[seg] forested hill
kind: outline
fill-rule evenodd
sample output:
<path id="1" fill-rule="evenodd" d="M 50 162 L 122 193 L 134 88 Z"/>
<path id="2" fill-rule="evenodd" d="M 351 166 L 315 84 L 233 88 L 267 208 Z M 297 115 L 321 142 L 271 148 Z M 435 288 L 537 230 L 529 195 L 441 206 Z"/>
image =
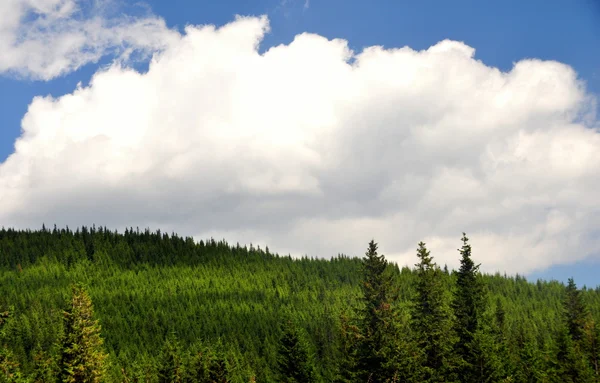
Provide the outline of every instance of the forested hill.
<path id="1" fill-rule="evenodd" d="M 598 382 L 600 289 L 578 289 L 572 280 L 567 286 L 555 281 L 530 283 L 524 278 L 479 274 L 476 247 L 472 250 L 465 235 L 460 253 L 461 269 L 450 272 L 439 268 L 423 243 L 415 246 L 420 263 L 411 269 L 388 264 L 371 241 L 364 258 L 296 259 L 271 253 L 268 249 L 234 246 L 212 240 L 202 241 L 156 232 L 129 229 L 121 234 L 101 228 L 82 228 L 77 230 L 59 229 L 32 231 L 0 230 L 0 382 L 106 381 L 113 382 L 479 382 Z"/>

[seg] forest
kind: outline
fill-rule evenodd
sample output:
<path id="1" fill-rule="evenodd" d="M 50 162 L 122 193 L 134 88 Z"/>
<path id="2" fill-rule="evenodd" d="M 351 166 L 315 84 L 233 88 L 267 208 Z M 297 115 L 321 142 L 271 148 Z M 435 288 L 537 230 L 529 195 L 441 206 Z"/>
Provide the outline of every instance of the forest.
<path id="1" fill-rule="evenodd" d="M 120 233 L 101 227 L 59 228 L 34 230 L 0 229 L 0 382 L 29 383 L 54 382 L 440 382 L 600 382 L 600 288 L 578 287 L 571 278 L 567 283 L 539 280 L 532 283 L 522 276 L 480 273 L 476 248 L 472 249 L 467 235 L 457 235 L 458 271 L 437 264 L 424 243 L 414 244 L 419 263 L 405 268 L 387 261 L 374 239 L 356 252 L 363 257 L 340 255 L 326 259 L 278 255 L 267 248 L 233 245 L 212 239 L 201 241 L 162 232 L 129 228 Z"/>

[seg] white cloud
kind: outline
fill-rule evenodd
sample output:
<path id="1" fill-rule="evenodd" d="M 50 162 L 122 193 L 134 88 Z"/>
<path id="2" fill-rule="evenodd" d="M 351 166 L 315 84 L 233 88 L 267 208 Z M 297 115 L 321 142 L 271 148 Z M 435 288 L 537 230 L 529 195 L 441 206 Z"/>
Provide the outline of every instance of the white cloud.
<path id="1" fill-rule="evenodd" d="M 107 54 L 116 55 L 125 60 L 132 54 L 148 55 L 164 47 L 178 39 L 178 33 L 168 29 L 163 19 L 153 16 L 136 17 L 126 16 L 109 17 L 108 9 L 115 8 L 118 4 L 110 0 L 97 0 L 90 2 L 75 0 L 1 0 L 0 9 L 0 74 L 7 73 L 34 79 L 48 80 L 70 72 L 90 62 L 96 62 Z"/>
<path id="2" fill-rule="evenodd" d="M 355 55 L 344 40 L 329 40 L 313 34 L 299 34 L 291 44 L 274 47 L 261 55 L 256 49 L 268 27 L 266 18 L 241 18 L 223 27 L 187 27 L 184 36 L 171 40 L 165 50 L 154 57 L 145 75 L 117 65 L 96 74 L 88 87 L 79 88 L 61 98 L 39 97 L 33 100 L 22 122 L 23 133 L 12 156 L 0 166 L 0 222 L 21 227 L 38 227 L 43 223 L 75 226 L 94 223 L 116 228 L 147 226 L 191 235 L 225 237 L 232 242 L 268 244 L 272 250 L 327 257 L 341 252 L 361 256 L 370 238 L 376 238 L 386 256 L 403 264 L 413 264 L 417 241 L 426 240 L 438 262 L 456 266 L 462 230 L 472 238 L 475 259 L 487 271 L 525 272 L 600 254 L 600 202 L 596 196 L 600 186 L 600 135 L 591 97 L 570 67 L 553 61 L 526 60 L 518 62 L 509 73 L 477 62 L 474 49 L 456 41 L 443 41 L 424 51 L 371 47 Z"/>

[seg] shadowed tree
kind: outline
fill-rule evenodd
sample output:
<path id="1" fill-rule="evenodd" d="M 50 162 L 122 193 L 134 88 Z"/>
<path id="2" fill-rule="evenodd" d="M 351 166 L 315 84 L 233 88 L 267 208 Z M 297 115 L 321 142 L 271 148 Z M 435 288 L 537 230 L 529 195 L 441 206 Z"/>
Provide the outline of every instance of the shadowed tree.
<path id="1" fill-rule="evenodd" d="M 580 291 L 577 287 L 573 279 L 569 277 L 566 289 L 566 295 L 564 303 L 564 319 L 569 335 L 574 342 L 579 342 L 584 338 L 585 332 L 586 320 L 589 314 L 588 310 L 584 302 Z"/>
<path id="2" fill-rule="evenodd" d="M 589 362 L 594 373 L 596 382 L 600 381 L 600 329 L 598 325 L 594 320 L 590 318 L 586 323 L 585 330 L 584 328 L 585 334 L 582 344 L 583 344 L 583 348 L 587 354 Z"/>
<path id="3" fill-rule="evenodd" d="M 557 342 L 557 375 L 561 382 L 568 383 L 589 383 L 594 382 L 594 374 L 585 356 L 580 347 L 580 345 L 571 338 L 567 330 L 559 331 Z"/>
<path id="4" fill-rule="evenodd" d="M 483 285 L 479 277 L 479 265 L 475 265 L 471 257 L 471 248 L 465 233 L 463 233 L 462 241 L 463 245 L 459 251 L 461 255 L 460 263 L 460 267 L 456 274 L 456 288 L 454 292 L 454 298 L 452 305 L 455 317 L 455 330 L 458 338 L 454 348 L 460 364 L 458 370 L 459 375 L 462 382 L 477 382 L 481 380 L 479 365 L 479 356 L 476 351 L 480 348 L 474 343 L 476 334 L 479 329 L 479 323 L 481 314 L 484 310 L 484 290 Z"/>
<path id="5" fill-rule="evenodd" d="M 227 363 L 225 357 L 221 352 L 217 352 L 216 354 L 212 356 L 209 362 L 208 371 L 209 383 L 227 383 L 230 381 L 228 375 L 228 370 Z"/>
<path id="6" fill-rule="evenodd" d="M 363 274 L 362 289 L 362 308 L 359 321 L 360 336 L 357 353 L 357 371 L 360 381 L 376 383 L 383 382 L 392 378 L 394 374 L 388 363 L 395 358 L 393 354 L 395 348 L 394 329 L 391 291 L 392 287 L 391 276 L 386 272 L 387 261 L 383 255 L 379 255 L 377 251 L 377 245 L 373 240 L 368 244 L 368 249 L 362 261 Z"/>
<path id="7" fill-rule="evenodd" d="M 159 358 L 159 363 L 158 374 L 160 383 L 180 383 L 184 381 L 185 376 L 184 369 L 184 365 L 181 348 L 178 340 L 172 332 L 170 332 L 164 345 Z"/>
<path id="8" fill-rule="evenodd" d="M 4 344 L 0 344 L 0 383 L 19 383 L 24 381 L 19 368 L 19 364 L 15 361 L 13 356 L 9 349 Z M 0 340 L 4 343 L 4 328 L 6 324 L 12 316 L 12 311 L 7 311 L 3 312 L 0 312 Z"/>
<path id="9" fill-rule="evenodd" d="M 413 299 L 411 325 L 417 348 L 421 351 L 422 382 L 443 382 L 449 380 L 448 376 L 450 372 L 453 343 L 453 336 L 450 309 L 446 302 L 441 270 L 434 261 L 424 243 L 420 242 L 418 246 L 417 255 L 420 261 L 416 265 L 416 293 Z"/>
<path id="10" fill-rule="evenodd" d="M 280 342 L 278 352 L 278 368 L 281 382 L 290 383 L 308 383 L 314 381 L 314 375 L 306 345 L 298 335 L 298 331 L 292 322 L 288 321 L 283 327 L 283 333 Z"/>
<path id="11" fill-rule="evenodd" d="M 589 330 L 590 314 L 581 294 L 574 281 L 573 278 L 569 278 L 566 288 L 566 294 L 563 306 L 564 327 L 566 331 L 559 333 L 558 342 L 558 353 L 557 357 L 561 379 L 566 382 L 593 382 L 596 374 L 593 368 L 593 359 L 589 353 L 590 347 L 588 340 L 594 340 L 589 338 Z"/>

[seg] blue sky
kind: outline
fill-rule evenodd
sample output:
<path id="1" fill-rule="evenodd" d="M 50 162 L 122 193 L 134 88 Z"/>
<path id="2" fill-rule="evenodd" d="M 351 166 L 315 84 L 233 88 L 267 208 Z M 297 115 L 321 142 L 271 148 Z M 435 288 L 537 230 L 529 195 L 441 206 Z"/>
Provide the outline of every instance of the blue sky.
<path id="1" fill-rule="evenodd" d="M 588 95 L 600 95 L 600 3 L 594 0 L 539 0 L 523 1 L 509 0 L 484 2 L 478 1 L 389 1 L 305 0 L 211 1 L 173 0 L 167 1 L 147 1 L 144 6 L 132 1 L 122 6 L 122 12 L 141 17 L 150 13 L 164 20 L 168 28 L 175 29 L 182 33 L 185 25 L 213 24 L 220 26 L 231 22 L 236 14 L 247 16 L 268 15 L 270 30 L 261 43 L 261 53 L 278 44 L 290 44 L 296 35 L 305 32 L 321 35 L 329 39 L 344 38 L 352 50 L 359 53 L 365 47 L 379 45 L 385 48 L 396 48 L 407 46 L 417 51 L 426 49 L 445 39 L 461 41 L 476 50 L 475 59 L 480 60 L 487 66 L 510 72 L 514 63 L 526 59 L 555 60 L 570 66 L 586 84 Z M 74 71 L 68 70 L 50 79 L 38 80 L 29 75 L 16 75 L 12 72 L 0 73 L 0 113 L 3 117 L 0 132 L 0 159 L 4 160 L 14 152 L 14 143 L 21 133 L 21 121 L 34 97 L 50 95 L 57 97 L 73 92 L 80 81 L 86 86 L 92 75 L 112 62 L 113 55 L 101 55 L 98 63 L 89 63 Z M 596 276 L 600 270 L 597 256 L 566 265 L 548 265 L 546 270 L 530 273 L 531 277 L 563 280 L 573 275 L 579 284 L 595 285 L 599 283 Z M 130 64 L 143 71 L 148 64 L 142 61 Z M 240 232 L 233 230 L 223 230 L 226 234 Z M 598 230 L 592 221 L 590 231 Z M 159 218 L 147 222 L 161 222 Z M 1 222 L 9 226 L 13 222 Z"/>

